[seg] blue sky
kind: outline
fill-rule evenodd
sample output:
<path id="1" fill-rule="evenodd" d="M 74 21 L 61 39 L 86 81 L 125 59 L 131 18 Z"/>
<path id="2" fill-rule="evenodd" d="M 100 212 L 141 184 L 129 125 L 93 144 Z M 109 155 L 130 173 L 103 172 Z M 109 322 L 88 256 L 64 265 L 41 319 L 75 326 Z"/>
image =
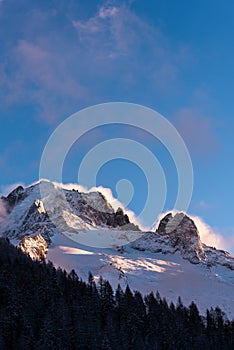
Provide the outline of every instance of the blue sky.
<path id="1" fill-rule="evenodd" d="M 194 191 L 189 212 L 202 218 L 229 241 L 233 240 L 234 228 L 233 210 L 234 206 L 233 164 L 234 154 L 234 107 L 233 102 L 234 80 L 234 24 L 233 19 L 234 5 L 232 1 L 163 1 L 144 0 L 126 1 L 92 1 L 58 0 L 54 1 L 14 0 L 1 0 L 0 5 L 0 113 L 1 127 L 0 150 L 0 177 L 1 191 L 5 192 L 9 185 L 20 182 L 29 184 L 38 179 L 40 158 L 44 147 L 50 135 L 57 126 L 70 115 L 85 107 L 105 102 L 122 101 L 141 104 L 156 110 L 164 116 L 176 127 L 183 137 L 190 152 L 194 169 Z M 149 135 L 131 130 L 112 126 L 92 131 L 73 146 L 65 161 L 63 178 L 65 182 L 76 182 L 79 163 L 88 150 L 101 140 L 131 134 L 133 139 L 141 142 L 156 154 L 166 174 L 168 193 L 165 210 L 171 209 L 176 193 L 176 173 L 169 156 L 160 144 Z M 97 176 L 97 184 L 109 187 L 115 192 L 115 183 L 122 178 L 127 178 L 133 183 L 135 191 L 129 208 L 139 213 L 146 194 L 147 185 L 142 171 L 135 165 L 125 161 L 117 160 L 104 165 Z"/>

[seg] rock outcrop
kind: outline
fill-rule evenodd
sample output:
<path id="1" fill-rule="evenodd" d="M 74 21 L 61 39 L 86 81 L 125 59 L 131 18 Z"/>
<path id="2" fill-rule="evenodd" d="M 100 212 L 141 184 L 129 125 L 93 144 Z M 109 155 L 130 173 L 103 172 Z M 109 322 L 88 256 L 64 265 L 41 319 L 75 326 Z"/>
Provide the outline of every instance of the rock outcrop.
<path id="1" fill-rule="evenodd" d="M 107 227 L 105 228 L 131 227 L 132 230 L 140 230 L 137 226 L 131 223 L 130 222 L 128 215 L 124 214 L 124 213 L 122 208 L 118 208 L 116 212 L 114 210 L 111 205 L 107 202 L 106 198 L 99 192 L 82 193 L 77 191 L 70 192 L 66 191 L 66 198 L 73 212 L 77 215 L 87 223 L 96 226 Z"/>
<path id="2" fill-rule="evenodd" d="M 6 209 L 9 214 L 11 210 L 12 210 L 15 205 L 21 201 L 26 198 L 27 195 L 23 187 L 21 185 L 16 188 L 6 197 L 2 196 L 1 199 L 4 203 Z"/>
<path id="3" fill-rule="evenodd" d="M 106 232 L 122 231 L 123 235 L 132 231 L 139 231 L 141 237 L 129 244 L 135 249 L 152 251 L 156 253 L 171 254 L 178 253 L 185 259 L 194 264 L 203 264 L 209 267 L 220 265 L 234 270 L 234 257 L 227 252 L 207 246 L 201 242 L 200 235 L 194 222 L 188 215 L 181 213 L 165 215 L 158 225 L 156 232 L 141 232 L 136 224 L 131 222 L 128 217 L 120 207 L 115 211 L 103 194 L 97 191 L 85 193 L 74 190 L 68 190 L 48 181 L 43 181 L 27 188 L 19 186 L 6 197 L 0 197 L 7 209 L 6 218 L 0 221 L 0 235 L 13 241 L 32 257 L 38 259 L 45 258 L 48 245 L 53 241 L 53 236 L 60 234 L 70 235 L 87 234 L 100 231 Z M 41 182 L 43 186 L 43 191 L 41 191 Z"/>
<path id="4" fill-rule="evenodd" d="M 46 259 L 46 255 L 48 247 L 48 245 L 45 239 L 39 234 L 36 235 L 32 237 L 28 236 L 25 236 L 22 240 L 18 245 L 18 246 L 23 252 L 27 254 L 34 260 L 42 260 Z"/>
<path id="5" fill-rule="evenodd" d="M 186 258 L 193 263 L 199 263 L 202 259 L 206 259 L 206 255 L 200 237 L 198 230 L 193 220 L 183 213 L 178 213 L 173 216 L 170 212 L 162 219 L 156 231 L 157 234 L 165 238 L 171 247 L 175 248 L 175 250 L 179 250 L 184 258 Z"/>
<path id="6" fill-rule="evenodd" d="M 166 254 L 170 253 L 172 254 L 179 252 L 182 257 L 194 264 L 201 264 L 209 268 L 218 265 L 226 267 L 234 271 L 234 257 L 229 253 L 225 251 L 206 246 L 205 244 L 201 242 L 200 236 L 197 228 L 193 220 L 187 215 L 183 213 L 178 213 L 173 216 L 173 214 L 169 213 L 161 220 L 156 231 L 157 232 L 147 232 L 140 238 L 131 244 L 132 247 L 139 250 L 147 250 L 153 252 Z"/>

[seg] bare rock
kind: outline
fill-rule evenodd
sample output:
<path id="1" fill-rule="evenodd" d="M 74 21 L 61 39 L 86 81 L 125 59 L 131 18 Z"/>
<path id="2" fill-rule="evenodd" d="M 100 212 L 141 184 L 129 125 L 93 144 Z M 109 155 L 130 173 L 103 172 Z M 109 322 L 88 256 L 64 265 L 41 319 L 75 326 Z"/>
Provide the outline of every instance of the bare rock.
<path id="1" fill-rule="evenodd" d="M 48 245 L 45 239 L 39 234 L 36 235 L 32 237 L 28 236 L 24 237 L 18 245 L 18 246 L 23 252 L 27 254 L 34 260 L 42 260 L 46 259 L 46 254 L 48 249 Z"/>

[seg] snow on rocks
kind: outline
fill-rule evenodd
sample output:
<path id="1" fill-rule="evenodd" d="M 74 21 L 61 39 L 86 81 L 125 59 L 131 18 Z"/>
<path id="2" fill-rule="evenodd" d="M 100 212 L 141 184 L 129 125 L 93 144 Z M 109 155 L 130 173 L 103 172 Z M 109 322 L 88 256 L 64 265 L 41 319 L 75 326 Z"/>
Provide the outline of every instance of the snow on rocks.
<path id="1" fill-rule="evenodd" d="M 46 259 L 46 254 L 48 249 L 48 245 L 45 239 L 39 234 L 32 237 L 28 236 L 25 236 L 22 240 L 18 245 L 18 246 L 23 252 L 27 254 L 34 260 L 41 260 Z"/>

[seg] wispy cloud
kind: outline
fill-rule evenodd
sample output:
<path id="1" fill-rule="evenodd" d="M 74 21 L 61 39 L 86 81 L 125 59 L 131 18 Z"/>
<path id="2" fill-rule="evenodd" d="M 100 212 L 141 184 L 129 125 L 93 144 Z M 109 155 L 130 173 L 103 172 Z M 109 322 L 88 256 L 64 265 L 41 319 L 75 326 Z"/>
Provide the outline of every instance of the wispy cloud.
<path id="1" fill-rule="evenodd" d="M 219 249 L 224 249 L 229 251 L 230 247 L 228 240 L 222 236 L 222 234 L 218 232 L 218 230 L 206 224 L 202 218 L 198 216 L 195 216 L 191 215 L 190 217 L 192 218 L 196 225 L 198 229 L 201 239 L 202 242 L 209 246 L 215 247 Z"/>
<path id="2" fill-rule="evenodd" d="M 195 215 L 187 214 L 194 222 L 197 228 L 202 242 L 209 246 L 216 247 L 214 248 L 230 251 L 234 248 L 234 239 L 225 237 L 216 228 L 210 226 L 199 216 Z M 151 229 L 154 231 L 156 230 L 160 222 L 168 213 L 172 213 L 174 215 L 178 212 L 174 210 L 160 214 L 159 217 L 158 215 L 157 221 L 153 226 Z"/>
<path id="3" fill-rule="evenodd" d="M 107 1 L 97 8 L 95 12 L 86 19 L 79 17 L 79 2 L 70 4 L 62 1 L 60 5 L 46 7 L 34 2 L 27 2 L 23 4 L 24 12 L 19 16 L 12 6 L 6 4 L 3 12 L 4 22 L 4 30 L 10 33 L 11 42 L 5 43 L 3 38 L 5 57 L 0 66 L 0 98 L 3 106 L 7 101 L 9 105 L 20 104 L 32 104 L 38 116 L 43 120 L 49 123 L 55 123 L 63 118 L 87 105 L 114 100 L 126 99 L 126 95 L 131 100 L 137 98 L 139 90 L 141 101 L 148 98 L 148 91 L 155 91 L 160 96 L 178 84 L 180 71 L 179 67 L 187 57 L 183 46 L 178 46 L 175 50 L 160 29 L 147 23 L 144 19 L 134 12 L 129 1 L 115 2 Z M 10 31 L 12 21 L 15 22 L 19 30 L 14 32 Z M 142 90 L 142 84 L 147 88 Z"/>
<path id="4" fill-rule="evenodd" d="M 106 18 L 110 18 L 114 16 L 118 13 L 119 9 L 117 7 L 111 6 L 107 7 L 103 6 L 105 7 L 101 7 L 98 14 L 99 14 L 99 17 L 104 19 Z"/>
<path id="5" fill-rule="evenodd" d="M 70 183 L 64 184 L 54 182 L 56 185 L 62 188 L 69 190 L 77 190 L 81 192 L 87 193 L 95 191 L 96 192 L 97 191 L 103 194 L 107 201 L 116 211 L 119 207 L 123 209 L 125 214 L 127 214 L 131 222 L 139 226 L 140 229 L 144 231 L 148 229 L 147 228 L 143 226 L 141 221 L 140 221 L 135 213 L 124 206 L 119 200 L 114 197 L 112 192 L 110 188 L 106 188 L 102 186 L 94 187 L 93 187 L 89 189 L 79 184 Z"/>
<path id="6" fill-rule="evenodd" d="M 26 40 L 20 40 L 14 50 L 19 69 L 16 75 L 16 84 L 20 84 L 21 86 L 25 87 L 24 91 L 25 96 L 19 96 L 22 97 L 28 97 L 33 102 L 37 103 L 40 108 L 40 111 L 44 119 L 51 122 L 59 118 L 59 113 L 68 111 L 71 100 L 80 99 L 84 94 L 84 90 L 79 83 L 79 82 L 72 78 L 72 74 L 67 74 L 68 70 L 61 54 L 60 53 L 56 54 L 38 43 L 30 42 Z"/>
<path id="7" fill-rule="evenodd" d="M 152 40 L 155 34 L 153 29 L 133 13 L 130 8 L 124 5 L 118 7 L 112 7 L 107 5 L 100 8 L 94 16 L 85 21 L 81 20 L 73 20 L 72 23 L 76 29 L 81 42 L 90 53 L 95 53 L 97 59 L 107 60 L 110 59 L 116 59 L 122 56 L 132 56 L 136 49 L 137 51 L 142 43 L 143 38 L 147 41 Z"/>
<path id="8" fill-rule="evenodd" d="M 111 189 L 102 186 L 94 187 L 88 189 L 84 186 L 72 183 L 66 184 L 57 184 L 57 185 L 63 188 L 70 190 L 74 189 L 85 193 L 94 191 L 98 191 L 103 194 L 106 199 L 116 211 L 118 207 L 123 209 L 125 213 L 129 216 L 130 221 L 139 226 L 142 231 L 148 231 L 150 230 L 155 231 L 157 228 L 161 219 L 169 212 L 163 213 L 158 216 L 157 221 L 152 227 L 145 227 L 134 212 L 125 207 L 120 201 L 113 196 Z M 194 222 L 197 228 L 202 242 L 209 246 L 214 247 L 218 249 L 223 249 L 231 252 L 234 248 L 234 238 L 230 237 L 226 237 L 220 233 L 218 229 L 215 228 L 208 225 L 201 217 L 193 215 L 188 214 L 189 216 Z M 169 211 L 174 215 L 178 212 L 176 210 Z"/>

